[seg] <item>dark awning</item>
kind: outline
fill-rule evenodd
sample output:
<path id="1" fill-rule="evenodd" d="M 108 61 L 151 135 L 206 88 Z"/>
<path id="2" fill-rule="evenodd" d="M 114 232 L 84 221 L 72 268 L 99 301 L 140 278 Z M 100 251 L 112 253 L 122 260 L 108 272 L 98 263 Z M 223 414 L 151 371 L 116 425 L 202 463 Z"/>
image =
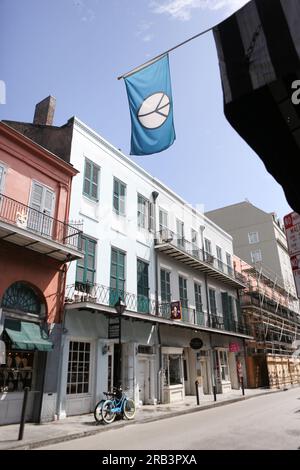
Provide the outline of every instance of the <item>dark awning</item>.
<path id="1" fill-rule="evenodd" d="M 53 343 L 49 340 L 47 335 L 41 328 L 38 324 L 27 322 L 11 320 L 6 320 L 4 326 L 6 334 L 8 335 L 12 343 L 12 349 L 26 350 L 51 351 L 53 347 Z"/>

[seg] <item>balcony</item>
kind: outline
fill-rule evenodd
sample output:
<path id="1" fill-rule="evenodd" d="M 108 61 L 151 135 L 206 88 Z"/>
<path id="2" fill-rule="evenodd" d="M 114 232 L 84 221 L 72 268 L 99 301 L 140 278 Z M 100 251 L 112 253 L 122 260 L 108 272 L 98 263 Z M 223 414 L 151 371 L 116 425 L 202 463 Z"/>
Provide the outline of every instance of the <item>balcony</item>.
<path id="1" fill-rule="evenodd" d="M 166 229 L 157 233 L 155 243 L 157 251 L 158 251 L 172 257 L 174 259 L 183 263 L 189 267 L 202 272 L 217 280 L 227 284 L 234 288 L 241 289 L 245 288 L 246 282 L 245 277 L 238 272 L 234 271 L 232 267 L 225 264 L 220 260 L 216 258 L 211 254 L 204 251 L 194 244 L 180 237 L 172 231 Z"/>
<path id="2" fill-rule="evenodd" d="M 66 291 L 65 306 L 67 310 L 82 309 L 102 312 L 107 315 L 116 315 L 115 304 L 120 296 L 126 305 L 126 309 L 124 313 L 124 317 L 131 317 L 153 322 L 185 327 L 191 327 L 195 329 L 216 333 L 216 332 L 229 335 L 249 337 L 249 333 L 247 328 L 244 324 L 233 321 L 229 323 L 224 321 L 223 316 L 217 315 L 208 315 L 203 312 L 190 308 L 182 308 L 182 320 L 177 320 L 171 319 L 171 303 L 159 303 L 156 309 L 156 303 L 154 299 L 150 299 L 145 297 L 97 284 L 93 285 L 81 284 L 77 283 L 67 287 Z"/>
<path id="3" fill-rule="evenodd" d="M 81 247 L 81 232 L 78 228 L 55 219 L 41 212 L 4 195 L 0 194 L 0 239 L 31 250 L 44 254 L 61 261 L 69 261 L 82 258 Z"/>

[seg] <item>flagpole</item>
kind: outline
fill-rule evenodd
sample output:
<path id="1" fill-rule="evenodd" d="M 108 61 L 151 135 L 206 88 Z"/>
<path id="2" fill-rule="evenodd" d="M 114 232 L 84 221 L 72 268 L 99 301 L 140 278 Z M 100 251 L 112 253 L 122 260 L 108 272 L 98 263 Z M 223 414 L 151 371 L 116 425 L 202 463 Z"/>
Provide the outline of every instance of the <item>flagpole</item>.
<path id="1" fill-rule="evenodd" d="M 214 29 L 217 25 L 214 26 L 209 28 L 191 37 L 180 43 L 160 54 L 156 56 L 144 63 L 139 66 L 138 66 L 126 73 L 116 78 L 119 80 L 128 76 L 140 70 L 154 62 L 165 55 L 169 53 L 191 41 L 209 32 Z"/>

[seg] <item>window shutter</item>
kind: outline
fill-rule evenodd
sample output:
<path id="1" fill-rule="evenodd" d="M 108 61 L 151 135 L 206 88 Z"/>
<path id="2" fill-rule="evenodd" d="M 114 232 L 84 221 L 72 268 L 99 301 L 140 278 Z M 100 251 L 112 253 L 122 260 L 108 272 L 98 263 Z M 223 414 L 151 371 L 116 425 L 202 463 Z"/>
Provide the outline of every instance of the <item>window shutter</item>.
<path id="1" fill-rule="evenodd" d="M 2 190 L 2 188 L 4 180 L 4 169 L 1 165 L 0 168 L 0 193 Z"/>
<path id="2" fill-rule="evenodd" d="M 31 207 L 37 210 L 42 211 L 43 195 L 43 186 L 35 182 L 33 182 L 32 185 L 31 197 L 30 202 L 30 207 Z"/>
<path id="3" fill-rule="evenodd" d="M 154 232 L 155 229 L 154 224 L 154 205 L 153 203 L 149 201 L 148 204 L 148 228 L 150 232 Z"/>
<path id="4" fill-rule="evenodd" d="M 43 211 L 46 215 L 51 216 L 53 215 L 54 203 L 54 201 L 55 197 L 53 192 L 47 189 L 45 189 L 45 195 Z"/>

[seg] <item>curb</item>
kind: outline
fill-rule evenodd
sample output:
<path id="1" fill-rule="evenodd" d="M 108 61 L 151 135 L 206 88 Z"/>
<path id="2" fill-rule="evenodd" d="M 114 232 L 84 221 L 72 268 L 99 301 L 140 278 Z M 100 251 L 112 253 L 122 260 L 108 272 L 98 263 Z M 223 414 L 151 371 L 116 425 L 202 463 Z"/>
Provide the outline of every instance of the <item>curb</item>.
<path id="1" fill-rule="evenodd" d="M 146 418 L 140 421 L 132 420 L 134 421 L 126 421 L 116 424 L 109 428 L 105 425 L 98 425 L 96 429 L 88 431 L 76 432 L 76 433 L 63 436 L 59 436 L 43 440 L 14 445 L 0 450 L 2 451 L 11 450 L 29 450 L 34 449 L 52 444 L 55 444 L 77 439 L 87 437 L 104 432 L 111 431 L 130 425 L 136 424 L 136 425 L 153 422 L 161 420 L 198 412 L 219 407 L 262 396 L 282 392 L 291 389 L 281 389 L 279 390 L 262 392 L 258 394 L 249 396 L 243 396 L 227 400 L 211 403 L 207 405 L 201 406 L 199 408 L 195 407 L 185 410 L 176 411 L 155 417 Z"/>

